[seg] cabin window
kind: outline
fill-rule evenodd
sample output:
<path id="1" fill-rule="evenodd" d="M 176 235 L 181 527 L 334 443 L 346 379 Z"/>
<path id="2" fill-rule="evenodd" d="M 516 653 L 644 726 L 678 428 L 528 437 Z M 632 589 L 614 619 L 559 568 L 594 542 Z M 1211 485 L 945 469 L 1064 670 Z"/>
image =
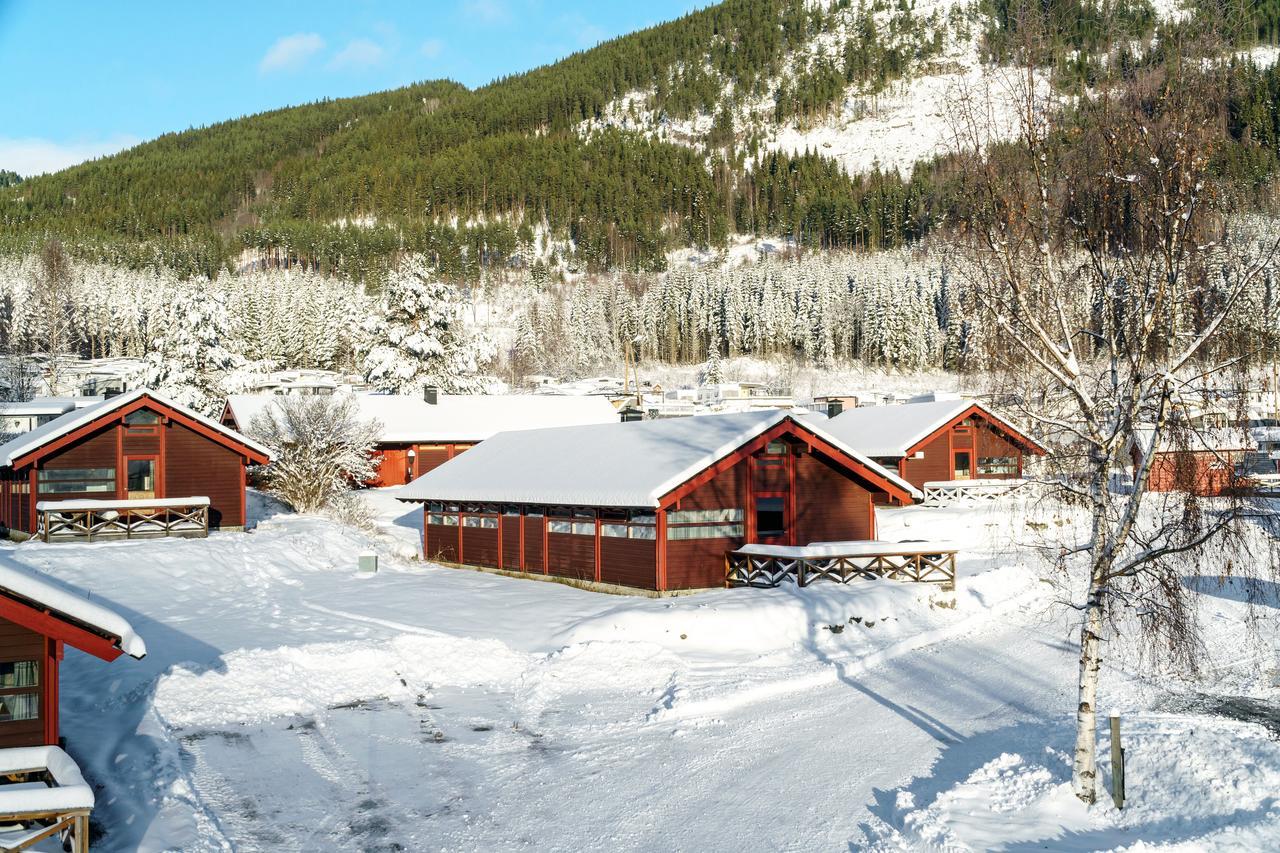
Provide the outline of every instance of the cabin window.
<path id="1" fill-rule="evenodd" d="M 656 540 L 656 517 L 652 512 L 646 511 L 633 512 L 617 511 L 607 511 L 602 514 L 601 532 L 603 536 L 615 538 L 626 538 L 642 540 Z"/>
<path id="2" fill-rule="evenodd" d="M 146 410 L 137 410 L 126 415 L 123 420 L 126 426 L 126 432 L 130 434 L 157 434 L 161 418 L 157 413 Z"/>
<path id="3" fill-rule="evenodd" d="M 744 514 L 742 509 L 702 509 L 700 510 L 679 510 L 668 513 L 668 522 L 673 525 L 686 524 L 736 522 L 742 522 Z"/>
<path id="4" fill-rule="evenodd" d="M 745 515 L 743 510 L 738 508 L 683 510 L 673 511 L 668 514 L 668 540 L 679 540 L 742 537 L 744 533 L 743 520 Z"/>
<path id="5" fill-rule="evenodd" d="M 777 440 L 768 443 L 766 447 L 765 453 L 769 455 L 784 455 L 788 453 L 789 447 L 785 441 Z"/>
<path id="6" fill-rule="evenodd" d="M 1016 475 L 1018 471 L 1017 458 L 1012 456 L 1003 457 L 981 457 L 978 461 L 977 472 L 979 476 L 1007 476 Z"/>
<path id="7" fill-rule="evenodd" d="M 30 720 L 39 718 L 39 693 L 29 690 L 39 685 L 39 662 L 35 660 L 0 662 L 0 722 Z"/>
<path id="8" fill-rule="evenodd" d="M 778 536 L 785 533 L 785 502 L 783 497 L 761 497 L 756 500 L 756 531 L 759 536 Z"/>
<path id="9" fill-rule="evenodd" d="M 463 526 L 470 528 L 497 529 L 498 525 L 498 517 L 489 515 L 472 515 L 468 514 L 463 517 L 462 522 Z"/>
<path id="10" fill-rule="evenodd" d="M 37 476 L 39 492 L 46 494 L 114 493 L 116 489 L 116 469 L 112 468 L 92 468 L 40 469 Z"/>
<path id="11" fill-rule="evenodd" d="M 31 660 L 20 661 L 0 662 L 0 689 L 31 687 L 38 686 L 39 665 L 38 661 Z"/>
<path id="12" fill-rule="evenodd" d="M 520 505 L 511 504 L 507 504 L 502 506 L 502 514 L 505 516 L 521 516 L 521 509 Z"/>
<path id="13" fill-rule="evenodd" d="M 596 531 L 595 512 L 590 510 L 575 510 L 573 514 L 574 518 L 572 525 L 572 533 L 578 535 L 585 535 L 594 536 Z"/>
<path id="14" fill-rule="evenodd" d="M 731 538 L 741 538 L 744 534 L 743 524 L 714 524 L 712 525 L 697 525 L 675 526 L 668 528 L 668 540 L 674 541 L 698 539 Z"/>

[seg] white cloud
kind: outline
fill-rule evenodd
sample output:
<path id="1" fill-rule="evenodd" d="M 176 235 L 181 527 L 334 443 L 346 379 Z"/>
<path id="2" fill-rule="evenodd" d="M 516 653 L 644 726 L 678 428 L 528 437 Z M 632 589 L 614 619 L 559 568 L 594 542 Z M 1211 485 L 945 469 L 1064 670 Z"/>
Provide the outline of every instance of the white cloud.
<path id="1" fill-rule="evenodd" d="M 434 59 L 441 55 L 444 49 L 444 43 L 439 39 L 432 38 L 425 41 L 421 44 L 420 52 L 428 58 Z"/>
<path id="2" fill-rule="evenodd" d="M 271 46 L 264 55 L 259 64 L 260 74 L 299 68 L 311 57 L 325 47 L 325 40 L 316 33 L 298 33 L 279 38 Z"/>
<path id="3" fill-rule="evenodd" d="M 22 176 L 31 176 L 48 172 L 54 172 L 91 159 L 112 154 L 137 144 L 143 140 L 130 135 L 121 134 L 105 139 L 61 143 L 39 138 L 18 138 L 0 137 L 0 169 L 15 171 Z"/>
<path id="4" fill-rule="evenodd" d="M 368 39 L 362 38 L 350 41 L 329 63 L 329 69 L 353 69 L 368 68 L 380 64 L 385 57 L 385 51 L 380 45 Z"/>
<path id="5" fill-rule="evenodd" d="M 468 16 L 473 17 L 486 24 L 494 24 L 506 21 L 509 17 L 509 11 L 503 0 L 466 0 L 462 6 L 463 13 Z"/>

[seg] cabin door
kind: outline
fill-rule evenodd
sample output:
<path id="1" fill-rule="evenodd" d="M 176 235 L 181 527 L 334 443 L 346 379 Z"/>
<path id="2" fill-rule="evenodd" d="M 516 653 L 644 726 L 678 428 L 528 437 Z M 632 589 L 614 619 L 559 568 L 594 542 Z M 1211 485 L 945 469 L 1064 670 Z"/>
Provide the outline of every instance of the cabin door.
<path id="1" fill-rule="evenodd" d="M 147 500 L 157 498 L 158 457 L 152 456 L 144 457 L 125 457 L 126 478 L 126 498 L 130 500 Z"/>
<path id="2" fill-rule="evenodd" d="M 972 468 L 972 455 L 970 451 L 955 451 L 953 455 L 953 480 L 966 480 L 971 479 L 973 475 Z"/>
<path id="3" fill-rule="evenodd" d="M 773 545 L 781 545 L 790 544 L 789 535 L 789 522 L 787 508 L 788 502 L 785 493 L 757 493 L 754 497 L 754 503 L 756 542 L 760 544 Z"/>

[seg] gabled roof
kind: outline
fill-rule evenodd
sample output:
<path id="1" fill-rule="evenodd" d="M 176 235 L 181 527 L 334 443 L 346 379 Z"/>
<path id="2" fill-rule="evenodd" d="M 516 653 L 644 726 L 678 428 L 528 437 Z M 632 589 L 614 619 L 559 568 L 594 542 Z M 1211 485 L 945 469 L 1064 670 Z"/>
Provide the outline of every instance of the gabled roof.
<path id="1" fill-rule="evenodd" d="M 866 455 L 877 458 L 894 458 L 908 455 L 923 441 L 973 409 L 988 419 L 1033 453 L 1044 453 L 1044 448 L 1016 427 L 981 404 L 971 399 L 958 399 L 855 408 L 847 410 L 826 422 L 827 430 Z"/>
<path id="2" fill-rule="evenodd" d="M 400 489 L 398 499 L 620 507 L 657 507 L 666 494 L 785 420 L 830 445 L 911 498 L 920 494 L 908 483 L 844 443 L 816 423 L 781 409 L 740 413 L 500 433 Z"/>
<path id="3" fill-rule="evenodd" d="M 74 589 L 41 577 L 34 572 L 0 561 L 0 616 L 37 632 L 60 639 L 77 648 L 107 660 L 115 659 L 121 652 L 140 659 L 147 654 L 146 644 L 125 618 L 114 611 L 85 597 Z"/>
<path id="4" fill-rule="evenodd" d="M 53 442 L 101 419 L 146 400 L 179 416 L 191 424 L 225 437 L 229 442 L 239 445 L 264 460 L 270 458 L 270 451 L 262 445 L 221 424 L 186 407 L 168 400 L 147 389 L 136 389 L 65 414 L 0 446 L 0 465 L 12 465 Z"/>
<path id="5" fill-rule="evenodd" d="M 563 396 L 522 394 L 500 395 L 440 395 L 436 404 L 430 404 L 417 395 L 355 394 L 361 417 L 379 422 L 383 427 L 379 440 L 385 444 L 479 442 L 505 431 L 618 422 L 620 415 L 607 398 L 600 396 Z M 281 399 L 280 395 L 253 394 L 228 397 L 227 408 L 239 428 L 245 429 L 260 412 Z"/>

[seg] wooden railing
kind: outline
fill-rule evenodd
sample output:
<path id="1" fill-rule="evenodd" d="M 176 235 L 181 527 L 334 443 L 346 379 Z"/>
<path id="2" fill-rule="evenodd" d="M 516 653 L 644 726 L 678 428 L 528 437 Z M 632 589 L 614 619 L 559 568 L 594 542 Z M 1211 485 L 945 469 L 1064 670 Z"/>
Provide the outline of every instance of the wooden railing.
<path id="1" fill-rule="evenodd" d="M 954 589 L 956 574 L 956 550 L 919 552 L 908 550 L 887 550 L 880 553 L 865 553 L 829 556 L 786 556 L 733 552 L 727 555 L 726 585 L 773 588 L 789 581 L 803 587 L 817 581 L 848 583 L 855 580 L 882 578 L 893 580 L 939 584 L 945 589 Z"/>
<path id="2" fill-rule="evenodd" d="M 1031 484 L 1028 480 L 1020 479 L 927 482 L 923 484 L 923 504 L 935 506 L 962 503 L 971 504 L 996 501 L 1013 494 L 1029 489 Z"/>
<path id="3" fill-rule="evenodd" d="M 209 532 L 209 499 L 204 497 L 172 499 L 105 501 L 78 500 L 41 502 L 37 504 L 38 526 L 37 537 L 45 541 L 148 538 L 169 537 L 204 538 Z"/>

